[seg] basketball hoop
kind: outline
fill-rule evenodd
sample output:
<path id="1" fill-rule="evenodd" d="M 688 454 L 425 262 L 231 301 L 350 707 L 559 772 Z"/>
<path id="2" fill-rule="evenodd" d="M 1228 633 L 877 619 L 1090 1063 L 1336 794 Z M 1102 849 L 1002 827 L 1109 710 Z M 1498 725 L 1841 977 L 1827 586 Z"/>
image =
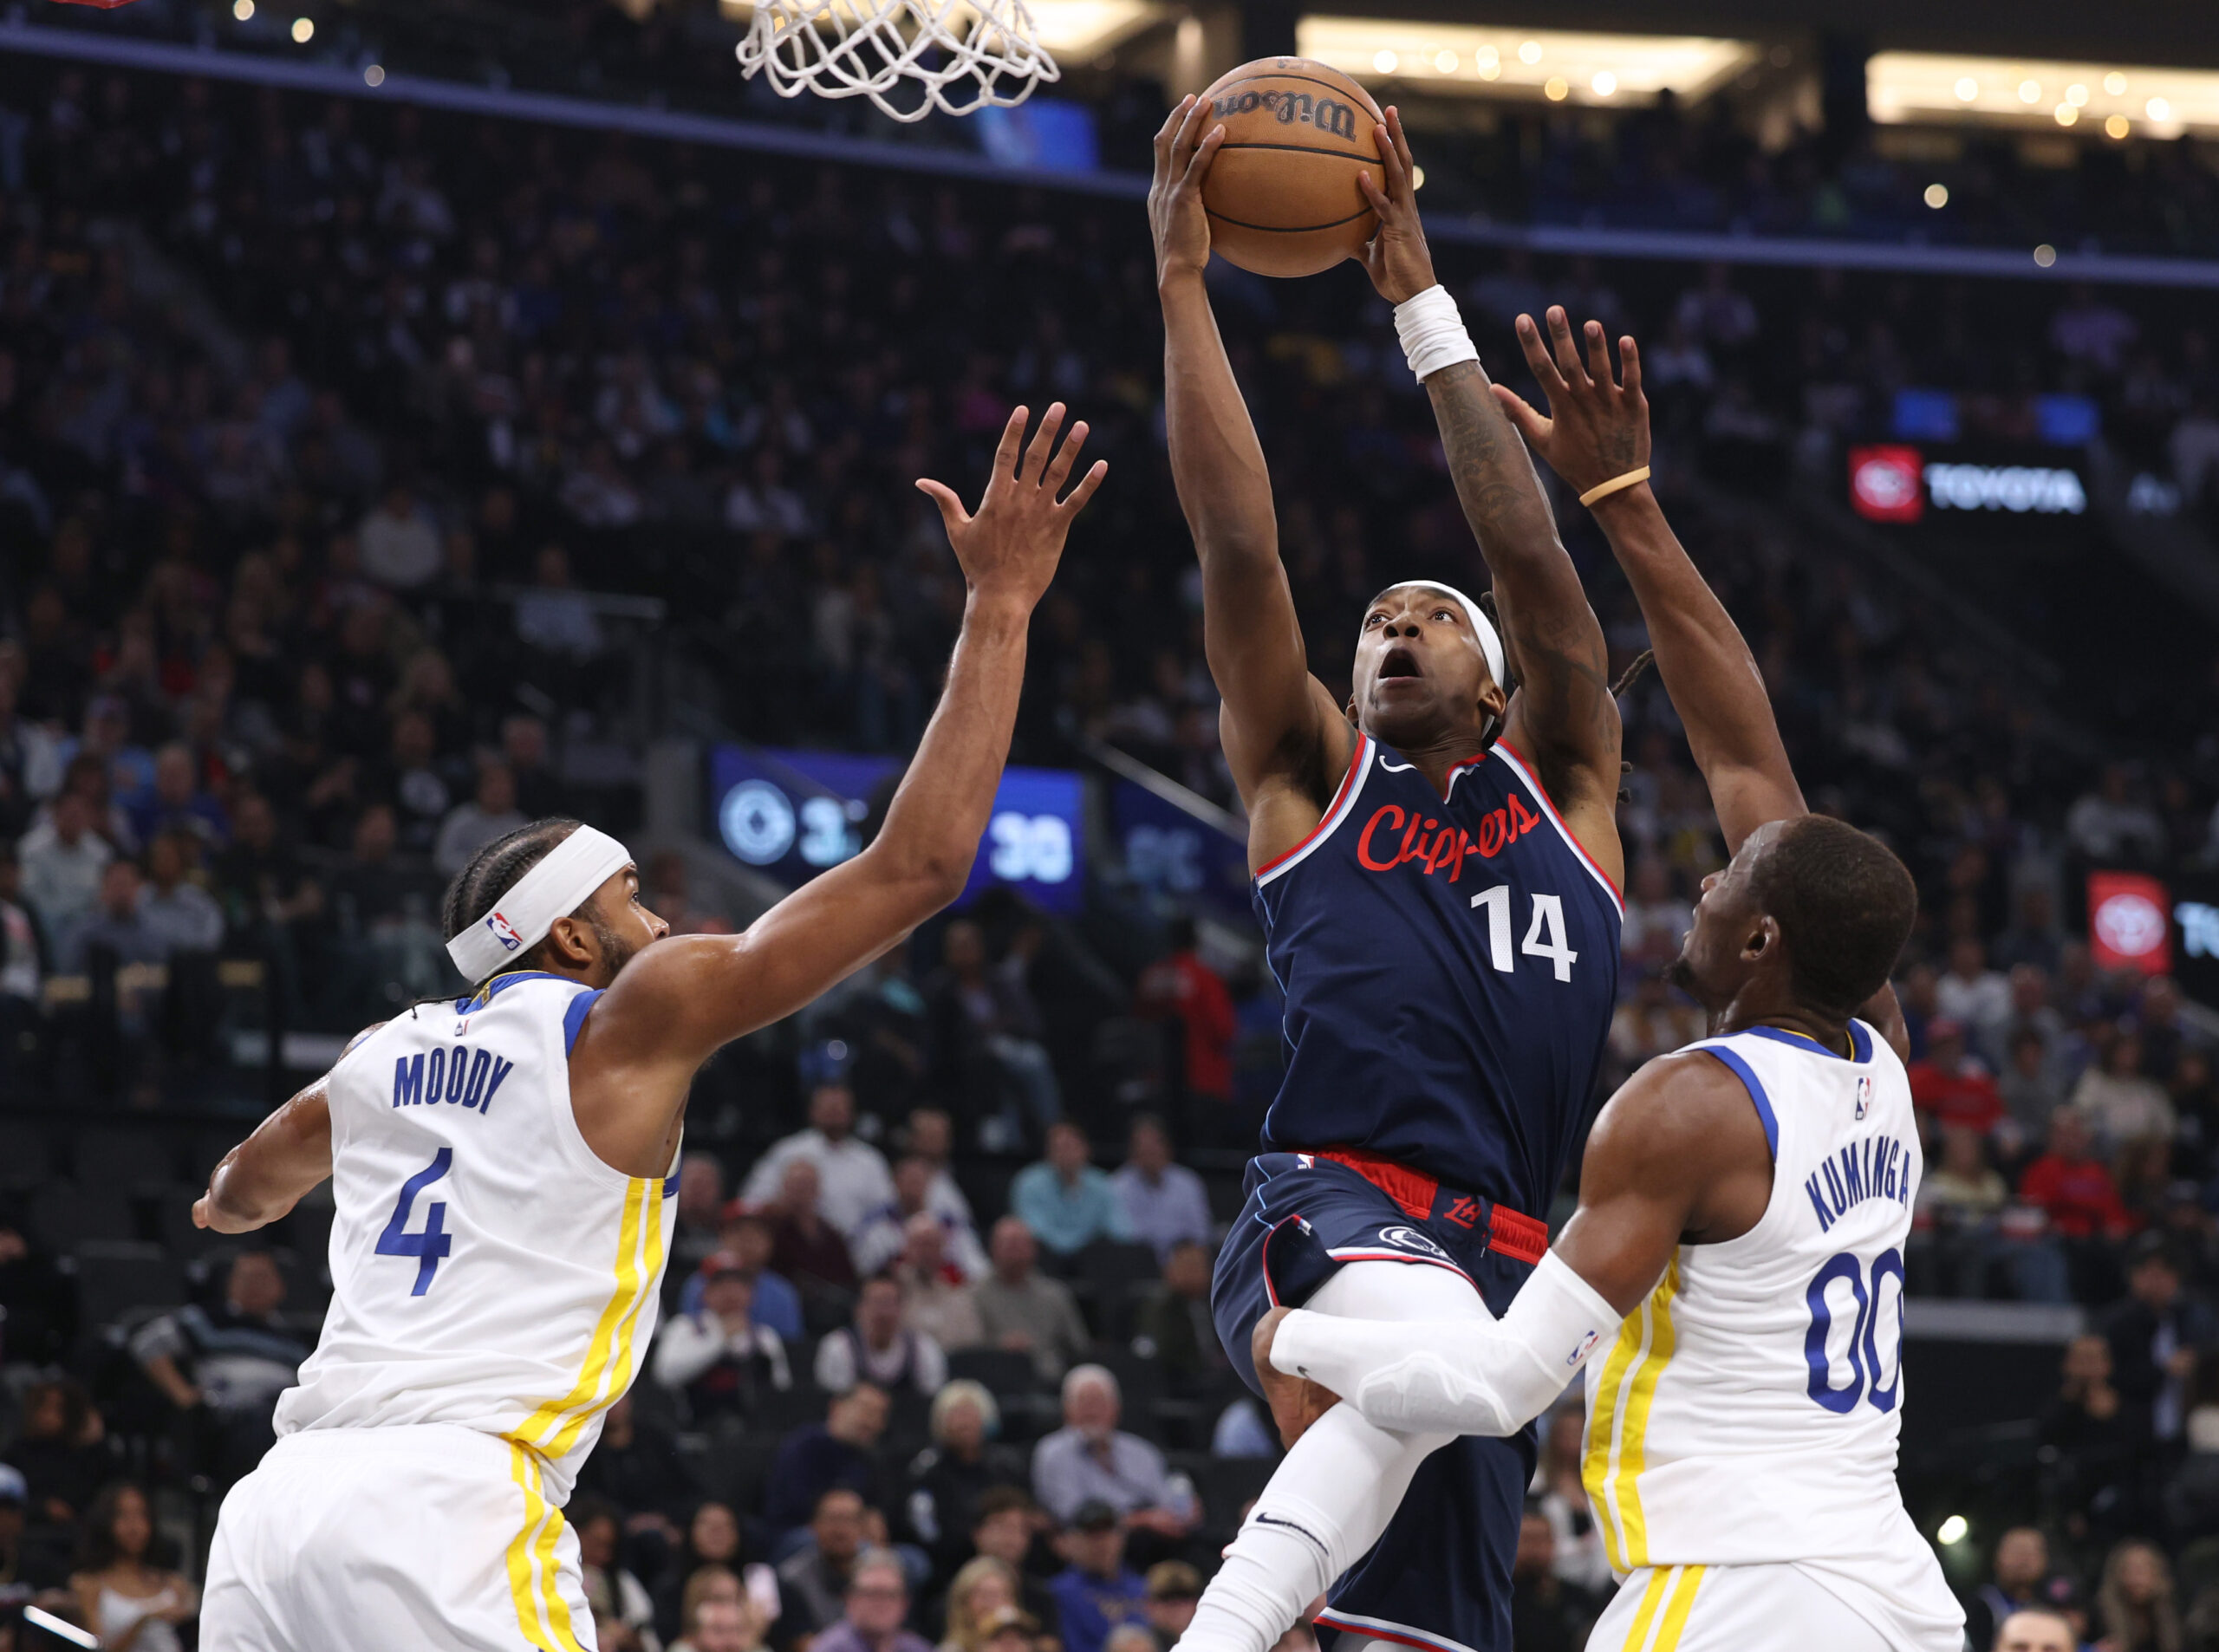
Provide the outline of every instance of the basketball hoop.
<path id="1" fill-rule="evenodd" d="M 865 95 L 882 112 L 903 123 L 919 120 L 936 107 L 952 115 L 1022 103 L 1038 84 L 1057 81 L 1060 68 L 1039 42 L 1034 20 L 1024 0 L 758 0 L 747 35 L 734 51 L 745 75 L 766 74 L 774 90 L 789 99 L 806 90 L 830 99 Z"/>

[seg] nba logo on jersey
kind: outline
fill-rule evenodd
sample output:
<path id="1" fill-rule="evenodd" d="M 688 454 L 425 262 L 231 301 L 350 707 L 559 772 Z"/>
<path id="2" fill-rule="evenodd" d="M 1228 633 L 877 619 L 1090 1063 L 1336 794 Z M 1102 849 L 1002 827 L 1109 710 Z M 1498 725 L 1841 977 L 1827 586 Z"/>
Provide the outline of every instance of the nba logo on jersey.
<path id="1" fill-rule="evenodd" d="M 1866 1116 L 1872 1096 L 1872 1080 L 1869 1075 L 1860 1075 L 1857 1080 L 1855 1096 L 1855 1119 L 1862 1122 Z"/>
<path id="2" fill-rule="evenodd" d="M 515 952 L 521 944 L 521 938 L 503 914 L 497 910 L 487 916 L 484 920 L 485 925 L 493 934 L 505 951 Z"/>
<path id="3" fill-rule="evenodd" d="M 1568 1356 L 1565 1364 L 1567 1369 L 1576 1368 L 1598 1342 L 1600 1334 L 1598 1330 L 1590 1329 Z"/>

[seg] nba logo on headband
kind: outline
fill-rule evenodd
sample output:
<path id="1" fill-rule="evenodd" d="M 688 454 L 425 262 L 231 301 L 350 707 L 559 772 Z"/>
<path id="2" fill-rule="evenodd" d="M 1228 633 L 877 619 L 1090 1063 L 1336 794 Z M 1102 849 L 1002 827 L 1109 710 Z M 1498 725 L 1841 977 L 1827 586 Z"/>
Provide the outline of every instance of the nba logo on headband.
<path id="1" fill-rule="evenodd" d="M 505 917 L 499 911 L 494 911 L 484 920 L 485 926 L 499 943 L 504 952 L 514 952 L 521 946 L 521 939 Z"/>

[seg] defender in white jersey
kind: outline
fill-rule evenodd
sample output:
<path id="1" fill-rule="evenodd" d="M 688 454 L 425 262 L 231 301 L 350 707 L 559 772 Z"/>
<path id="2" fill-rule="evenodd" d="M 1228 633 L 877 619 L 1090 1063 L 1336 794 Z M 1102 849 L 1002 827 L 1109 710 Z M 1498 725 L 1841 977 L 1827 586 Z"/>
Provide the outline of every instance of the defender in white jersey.
<path id="1" fill-rule="evenodd" d="M 1916 912 L 1910 877 L 1884 847 L 1839 822 L 1808 816 L 1747 644 L 1669 527 L 1646 481 L 1650 439 L 1634 341 L 1620 340 L 1621 379 L 1596 322 L 1576 338 L 1562 310 L 1549 311 L 1550 347 L 1526 317 L 1518 329 L 1550 416 L 1496 389 L 1525 439 L 1592 508 L 1640 603 L 1658 668 L 1711 794 L 1733 862 L 1708 882 L 1675 976 L 1708 1010 L 1713 1037 L 1643 1068 L 1603 1109 L 1583 1161 L 1579 1210 L 1499 1324 L 1359 1322 L 1276 1311 L 1258 1327 L 1253 1351 L 1285 1434 L 1297 1434 L 1343 1394 L 1383 1431 L 1507 1434 L 1540 1413 L 1585 1367 L 1591 1403 L 1585 1481 L 1623 1587 L 1591 1640 L 1591 1652 L 1702 1652 L 1779 1648 L 1801 1652 L 1958 1651 L 1963 1617 L 1901 1503 L 1893 1476 L 1901 1408 L 1901 1252 L 1921 1167 L 1901 1061 L 1905 1036 L 1888 977 Z"/>
<path id="2" fill-rule="evenodd" d="M 327 1076 L 279 1109 L 218 1166 L 194 1214 L 200 1226 L 239 1233 L 275 1220 L 327 1176 L 334 1181 L 333 1300 L 318 1348 L 277 1408 L 278 1443 L 225 1500 L 210 1558 L 200 1643 L 224 1652 L 382 1652 L 413 1646 L 476 1652 L 584 1652 L 596 1643 L 574 1538 L 559 1512 L 611 1406 L 627 1391 L 651 1338 L 672 1227 L 682 1114 L 693 1073 L 724 1043 L 791 1012 L 896 942 L 963 890 L 986 824 L 1019 699 L 1029 615 L 1053 575 L 1070 521 L 1106 472 L 1099 462 L 1059 501 L 1087 426 L 1057 446 L 1060 403 L 1025 446 L 1025 408 L 1012 413 L 976 517 L 937 482 L 918 484 L 940 504 L 970 593 L 942 699 L 873 846 L 782 901 L 743 935 L 676 937 L 640 903 L 637 871 L 622 844 L 576 821 L 540 821 L 487 845 L 448 891 L 449 951 L 472 992 L 415 1007 L 359 1037 Z"/>
<path id="3" fill-rule="evenodd" d="M 1916 900 L 1908 874 L 1884 847 L 1841 822 L 1809 816 L 1763 827 L 1708 885 L 1677 972 L 1722 1031 L 1643 1068 L 1606 1105 L 1589 1141 L 1578 1213 L 1500 1323 L 1354 1324 L 1297 1311 L 1258 1330 L 1259 1361 L 1298 1381 L 1273 1395 L 1283 1415 L 1344 1395 L 1377 1428 L 1505 1434 L 1532 1421 L 1585 1369 L 1589 1410 L 1585 1482 L 1622 1586 L 1590 1640 L 1591 1652 L 1958 1651 L 1963 1620 L 1930 1549 L 1904 1512 L 1894 1480 L 1902 1403 L 1903 1251 L 1922 1163 L 1908 1083 L 1897 1051 L 1845 1006 L 1870 999 L 1907 936 Z"/>

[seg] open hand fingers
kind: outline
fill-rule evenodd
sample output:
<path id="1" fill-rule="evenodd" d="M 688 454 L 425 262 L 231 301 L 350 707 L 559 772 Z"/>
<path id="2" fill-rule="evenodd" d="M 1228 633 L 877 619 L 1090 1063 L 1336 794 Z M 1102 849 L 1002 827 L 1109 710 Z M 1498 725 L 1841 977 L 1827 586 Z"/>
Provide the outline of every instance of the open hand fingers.
<path id="1" fill-rule="evenodd" d="M 1397 158 L 1405 174 L 1410 179 L 1415 189 L 1415 165 L 1398 106 L 1389 106 L 1385 114 L 1392 144 Z"/>
<path id="2" fill-rule="evenodd" d="M 1561 306 L 1551 306 L 1546 312 L 1546 320 L 1554 354 L 1568 386 L 1585 387 L 1588 382 L 1586 372 L 1579 359 L 1578 343 L 1565 312 Z"/>
<path id="3" fill-rule="evenodd" d="M 1183 173 L 1188 170 L 1194 155 L 1208 127 L 1204 120 L 1209 107 L 1200 97 L 1190 101 L 1181 120 L 1171 147 L 1170 160 L 1174 172 Z"/>
<path id="4" fill-rule="evenodd" d="M 1631 335 L 1623 335 L 1619 341 L 1624 393 L 1629 400 L 1638 400 L 1642 394 L 1640 366 L 1637 342 Z"/>
<path id="5" fill-rule="evenodd" d="M 1212 126 L 1197 144 L 1185 170 L 1186 181 L 1198 189 L 1206 179 L 1214 159 L 1226 140 L 1226 128 L 1220 124 Z"/>
<path id="6" fill-rule="evenodd" d="M 927 478 L 918 478 L 914 485 L 934 501 L 940 510 L 946 527 L 951 535 L 970 520 L 969 514 L 956 494 L 944 484 Z"/>
<path id="7" fill-rule="evenodd" d="M 1059 506 L 1067 516 L 1074 515 L 1086 504 L 1106 477 L 1109 468 L 1106 459 L 1097 459 Z"/>
<path id="8" fill-rule="evenodd" d="M 1064 405 L 1058 400 L 1049 406 L 1025 452 L 1013 479 L 1022 482 L 1029 478 L 1038 481 L 1042 476 L 1054 448 L 1054 442 L 1065 413 Z"/>
<path id="9" fill-rule="evenodd" d="M 1552 428 L 1552 420 L 1534 409 L 1514 391 L 1499 383 L 1489 386 L 1508 419 L 1530 444 L 1538 446 L 1545 442 Z"/>
<path id="10" fill-rule="evenodd" d="M 1583 330 L 1586 350 L 1588 370 L 1597 384 L 1606 388 L 1614 387 L 1616 381 L 1611 369 L 1606 337 L 1599 322 L 1591 320 L 1585 324 Z"/>
<path id="11" fill-rule="evenodd" d="M 1555 361 L 1552 358 L 1538 328 L 1530 315 L 1520 314 L 1516 323 L 1517 335 L 1530 369 L 1552 403 L 1569 388 Z"/>
<path id="12" fill-rule="evenodd" d="M 1090 433 L 1090 426 L 1081 420 L 1073 425 L 1040 475 L 1040 485 L 1052 498 L 1061 493 L 1065 481 Z M 1051 412 L 1051 418 L 1060 417 L 1061 403 Z"/>
<path id="13" fill-rule="evenodd" d="M 1374 127 L 1373 136 L 1384 180 L 1384 194 L 1388 199 L 1399 205 L 1411 198 L 1409 171 L 1404 156 L 1395 141 L 1392 127 L 1383 122 Z M 1358 177 L 1369 182 L 1369 174 L 1359 170 Z M 1389 118 L 1394 118 L 1390 109 Z"/>
<path id="14" fill-rule="evenodd" d="M 1012 410 L 999 443 L 988 485 L 990 489 L 1005 476 L 1014 479 L 1025 429 L 1029 418 L 1029 408 L 1020 404 Z"/>
<path id="15" fill-rule="evenodd" d="M 1175 140 L 1188 114 L 1194 99 L 1190 95 L 1182 98 L 1173 107 L 1154 140 L 1154 153 L 1159 174 L 1165 170 L 1165 165 L 1172 152 Z"/>

